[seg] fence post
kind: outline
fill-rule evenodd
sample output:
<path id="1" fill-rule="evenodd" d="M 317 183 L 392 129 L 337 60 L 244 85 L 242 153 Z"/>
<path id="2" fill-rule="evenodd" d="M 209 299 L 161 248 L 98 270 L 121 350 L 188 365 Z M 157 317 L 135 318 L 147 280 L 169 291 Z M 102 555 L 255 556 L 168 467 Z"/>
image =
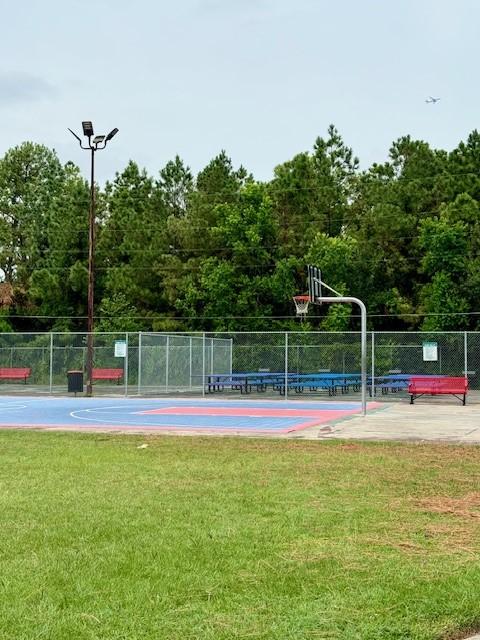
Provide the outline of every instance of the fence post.
<path id="1" fill-rule="evenodd" d="M 465 331 L 464 334 L 464 372 L 465 380 L 469 381 L 468 380 L 468 344 L 467 331 Z"/>
<path id="2" fill-rule="evenodd" d="M 206 396 L 205 395 L 205 374 L 206 368 L 205 370 L 206 364 L 205 357 L 206 341 L 205 332 L 203 332 L 202 337 L 202 397 Z"/>
<path id="3" fill-rule="evenodd" d="M 54 333 L 50 332 L 50 355 L 49 376 L 49 393 L 52 394 L 53 390 L 53 334 Z"/>
<path id="4" fill-rule="evenodd" d="M 167 335 L 166 338 L 166 364 L 165 383 L 165 387 L 166 393 L 168 393 L 169 377 L 169 345 L 170 347 L 169 335 Z"/>
<path id="5" fill-rule="evenodd" d="M 371 336 L 371 391 L 371 397 L 374 398 L 375 396 L 375 346 L 374 348 L 375 340 L 375 334 L 372 329 Z"/>
<path id="6" fill-rule="evenodd" d="M 125 393 L 125 397 L 129 396 L 128 395 L 128 375 L 129 369 L 128 364 L 129 342 L 129 335 L 127 331 L 125 334 L 125 346 L 126 350 L 125 354 L 124 371 L 124 379 Z"/>
<path id="7" fill-rule="evenodd" d="M 192 359 L 193 355 L 192 342 L 192 336 L 190 336 L 189 339 L 189 377 L 190 382 L 189 384 L 191 390 L 192 388 Z"/>
<path id="8" fill-rule="evenodd" d="M 138 340 L 138 365 L 137 388 L 137 394 L 140 395 L 141 393 L 141 383 L 142 361 L 142 333 L 140 330 Z"/>
<path id="9" fill-rule="evenodd" d="M 288 396 L 288 343 L 289 345 L 288 337 L 288 333 L 286 330 L 285 335 L 285 358 L 284 362 L 285 372 L 285 378 L 284 399 L 287 400 Z"/>

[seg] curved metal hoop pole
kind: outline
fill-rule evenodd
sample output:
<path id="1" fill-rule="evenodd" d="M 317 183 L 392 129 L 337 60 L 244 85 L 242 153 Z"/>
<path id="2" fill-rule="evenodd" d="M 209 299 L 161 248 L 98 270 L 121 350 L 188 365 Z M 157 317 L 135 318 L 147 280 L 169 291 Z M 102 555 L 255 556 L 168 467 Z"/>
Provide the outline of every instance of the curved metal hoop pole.
<path id="1" fill-rule="evenodd" d="M 332 303 L 345 303 L 356 304 L 359 306 L 361 314 L 361 390 L 362 416 L 366 416 L 367 379 L 366 361 L 367 359 L 367 314 L 365 304 L 357 298 L 340 296 L 324 297 L 317 298 L 319 302 Z"/>

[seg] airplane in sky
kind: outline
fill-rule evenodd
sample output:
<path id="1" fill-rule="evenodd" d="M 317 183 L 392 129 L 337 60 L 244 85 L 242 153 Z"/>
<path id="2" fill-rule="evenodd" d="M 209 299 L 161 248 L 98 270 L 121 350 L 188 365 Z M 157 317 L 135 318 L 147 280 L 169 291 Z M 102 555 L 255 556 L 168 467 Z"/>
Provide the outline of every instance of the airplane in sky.
<path id="1" fill-rule="evenodd" d="M 430 96 L 424 101 L 428 104 L 434 104 L 440 100 L 440 98 L 437 98 Z"/>

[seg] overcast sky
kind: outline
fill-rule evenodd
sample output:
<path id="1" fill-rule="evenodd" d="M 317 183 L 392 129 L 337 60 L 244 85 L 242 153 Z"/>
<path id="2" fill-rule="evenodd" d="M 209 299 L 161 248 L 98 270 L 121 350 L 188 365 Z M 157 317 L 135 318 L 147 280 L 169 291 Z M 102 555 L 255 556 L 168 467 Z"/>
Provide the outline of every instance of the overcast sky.
<path id="1" fill-rule="evenodd" d="M 2 27 L 0 43 L 0 154 L 27 139 L 55 148 L 63 161 L 74 160 L 87 175 L 88 155 L 80 150 L 66 127 L 81 131 L 81 120 L 92 119 L 97 133 L 106 133 L 115 126 L 121 131 L 96 161 L 99 181 L 111 179 L 132 158 L 154 175 L 178 153 L 196 173 L 224 148 L 237 166 L 243 164 L 258 179 L 269 179 L 275 166 L 312 147 L 316 136 L 325 134 L 328 125 L 333 122 L 360 159 L 362 168 L 386 158 L 391 142 L 405 133 L 428 141 L 432 146 L 450 149 L 479 125 L 480 86 L 478 81 L 480 1 L 476 0 L 191 0 L 0 0 Z M 424 103 L 428 95 L 442 97 L 435 106 Z"/>

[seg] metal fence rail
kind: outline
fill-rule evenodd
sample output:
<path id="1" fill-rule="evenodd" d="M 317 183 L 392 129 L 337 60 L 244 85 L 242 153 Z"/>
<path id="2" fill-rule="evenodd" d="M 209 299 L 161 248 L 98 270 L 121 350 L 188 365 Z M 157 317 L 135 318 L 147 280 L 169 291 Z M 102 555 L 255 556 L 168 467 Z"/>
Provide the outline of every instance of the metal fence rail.
<path id="1" fill-rule="evenodd" d="M 339 376 L 349 380 L 360 372 L 360 332 L 237 332 L 223 333 L 199 332 L 185 333 L 94 333 L 94 368 L 122 369 L 121 380 L 97 380 L 94 384 L 94 395 L 117 395 L 208 394 L 219 393 L 241 397 L 243 392 L 278 398 L 316 396 L 333 397 L 327 384 L 301 388 L 300 380 Z M 471 392 L 469 402 L 480 401 L 480 332 L 368 332 L 368 352 L 369 394 L 377 400 L 406 398 L 405 389 L 388 389 L 380 382 L 389 376 L 430 375 L 468 376 Z M 24 367 L 32 370 L 27 380 L 9 379 L 0 372 L 0 394 L 22 393 L 67 394 L 67 371 L 86 369 L 87 333 L 0 333 L 0 370 Z M 358 399 L 358 385 L 344 383 L 342 391 Z M 431 345 L 428 354 L 425 345 Z"/>

